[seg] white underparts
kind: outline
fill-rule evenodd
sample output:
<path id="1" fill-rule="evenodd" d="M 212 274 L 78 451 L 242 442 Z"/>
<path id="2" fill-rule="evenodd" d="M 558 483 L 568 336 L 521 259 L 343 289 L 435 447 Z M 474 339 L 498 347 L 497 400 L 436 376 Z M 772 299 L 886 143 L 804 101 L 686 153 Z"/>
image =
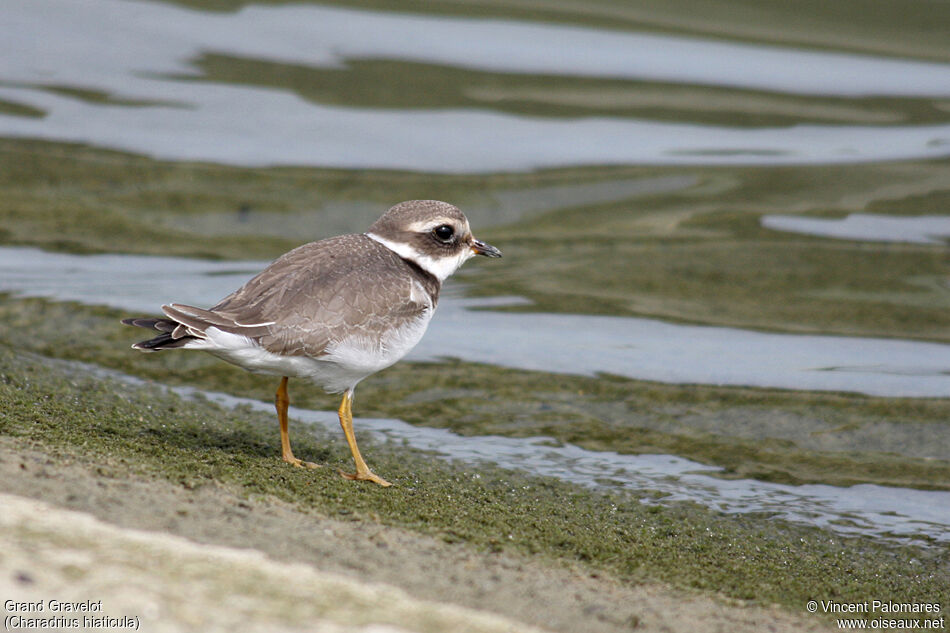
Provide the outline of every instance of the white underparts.
<path id="1" fill-rule="evenodd" d="M 273 353 L 263 348 L 254 340 L 243 335 L 226 332 L 212 326 L 207 328 L 198 338 L 184 345 L 185 349 L 196 349 L 206 351 L 226 361 L 242 367 L 252 372 L 299 377 L 312 377 L 317 369 L 314 365 L 315 360 L 304 356 L 286 356 Z"/>
<path id="2" fill-rule="evenodd" d="M 264 349 L 257 341 L 242 335 L 226 332 L 214 327 L 208 327 L 200 337 L 187 343 L 184 348 L 206 351 L 221 359 L 244 368 L 252 372 L 309 379 L 333 394 L 351 389 L 364 378 L 394 364 L 416 345 L 425 333 L 433 312 L 430 308 L 422 312 L 418 318 L 401 327 L 390 330 L 379 337 L 354 334 L 331 344 L 322 356 L 316 358 L 302 355 L 280 355 Z"/>

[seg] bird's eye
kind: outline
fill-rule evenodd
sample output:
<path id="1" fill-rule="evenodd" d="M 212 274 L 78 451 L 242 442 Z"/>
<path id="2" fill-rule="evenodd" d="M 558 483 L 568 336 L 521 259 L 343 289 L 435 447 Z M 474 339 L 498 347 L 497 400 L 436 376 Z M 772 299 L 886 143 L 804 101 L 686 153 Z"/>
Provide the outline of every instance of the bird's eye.
<path id="1" fill-rule="evenodd" d="M 454 235 L 454 229 L 449 225 L 441 225 L 432 230 L 433 232 L 438 239 L 444 242 L 448 242 Z"/>

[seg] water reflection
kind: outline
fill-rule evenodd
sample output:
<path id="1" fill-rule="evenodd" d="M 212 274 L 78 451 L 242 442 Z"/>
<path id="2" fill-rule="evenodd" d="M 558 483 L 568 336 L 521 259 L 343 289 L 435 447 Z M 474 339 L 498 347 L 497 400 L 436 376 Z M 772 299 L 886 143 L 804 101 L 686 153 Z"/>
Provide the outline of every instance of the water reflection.
<path id="1" fill-rule="evenodd" d="M 682 325 L 640 318 L 501 312 L 471 309 L 518 303 L 519 298 L 463 299 L 448 291 L 440 302 L 439 312 L 419 346 L 408 356 L 412 360 L 436 360 L 452 355 L 471 361 L 514 368 L 560 373 L 593 375 L 601 372 L 660 382 L 769 387 L 806 390 L 849 391 L 884 396 L 915 397 L 950 397 L 950 345 L 902 340 L 764 333 L 733 328 Z M 173 301 L 201 306 L 212 305 L 263 268 L 266 262 L 213 262 L 181 258 L 116 255 L 84 256 L 50 253 L 28 248 L 0 248 L 0 292 L 111 306 L 142 314 L 156 314 L 161 303 Z"/>
<path id="2" fill-rule="evenodd" d="M 247 7 L 237 13 L 211 14 L 147 2 L 38 0 L 2 6 L 5 34 L 0 40 L 0 101 L 13 105 L 0 115 L 1 135 L 88 143 L 174 160 L 200 160 L 239 165 L 302 165 L 353 168 L 384 168 L 447 172 L 477 172 L 597 164 L 797 164 L 942 157 L 950 154 L 950 125 L 901 126 L 801 125 L 747 129 L 611 117 L 564 119 L 504 114 L 487 109 L 453 108 L 427 110 L 336 106 L 309 102 L 289 90 L 202 81 L 194 61 L 209 53 L 313 67 L 339 68 L 355 58 L 417 61 L 502 74 L 602 77 L 814 95 L 947 97 L 950 93 L 950 65 L 868 57 L 510 21 L 439 18 L 314 6 Z M 14 115 L 12 107 L 43 111 L 43 117 Z"/>

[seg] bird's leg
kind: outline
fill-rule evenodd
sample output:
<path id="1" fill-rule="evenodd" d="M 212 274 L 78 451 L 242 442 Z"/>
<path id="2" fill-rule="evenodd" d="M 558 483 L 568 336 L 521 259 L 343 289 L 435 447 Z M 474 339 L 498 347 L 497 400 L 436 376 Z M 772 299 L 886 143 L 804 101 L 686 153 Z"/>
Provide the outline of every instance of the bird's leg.
<path id="1" fill-rule="evenodd" d="M 282 455 L 283 460 L 295 466 L 311 468 L 319 468 L 318 464 L 302 461 L 294 456 L 290 446 L 288 422 L 288 414 L 289 398 L 287 390 L 288 377 L 284 376 L 281 381 L 277 390 L 275 398 L 275 404 L 277 411 L 280 427 Z"/>
<path id="2" fill-rule="evenodd" d="M 392 484 L 373 473 L 363 459 L 357 445 L 353 429 L 352 406 L 353 390 L 349 389 L 344 394 L 343 399 L 338 411 L 340 422 L 353 456 L 357 472 L 352 474 L 339 471 L 344 478 L 355 480 L 365 480 L 374 482 L 385 487 L 391 486 Z"/>

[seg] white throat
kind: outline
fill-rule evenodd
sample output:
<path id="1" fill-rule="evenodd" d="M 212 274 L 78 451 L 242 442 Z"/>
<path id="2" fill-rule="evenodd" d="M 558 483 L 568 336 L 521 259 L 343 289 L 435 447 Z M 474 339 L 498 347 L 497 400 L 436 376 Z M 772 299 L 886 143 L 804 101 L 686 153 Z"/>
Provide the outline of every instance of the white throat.
<path id="1" fill-rule="evenodd" d="M 367 236 L 394 252 L 401 257 L 413 262 L 442 282 L 456 271 L 462 264 L 473 256 L 474 252 L 469 248 L 463 248 L 458 254 L 436 258 L 420 252 L 410 244 L 394 242 L 369 231 Z"/>

